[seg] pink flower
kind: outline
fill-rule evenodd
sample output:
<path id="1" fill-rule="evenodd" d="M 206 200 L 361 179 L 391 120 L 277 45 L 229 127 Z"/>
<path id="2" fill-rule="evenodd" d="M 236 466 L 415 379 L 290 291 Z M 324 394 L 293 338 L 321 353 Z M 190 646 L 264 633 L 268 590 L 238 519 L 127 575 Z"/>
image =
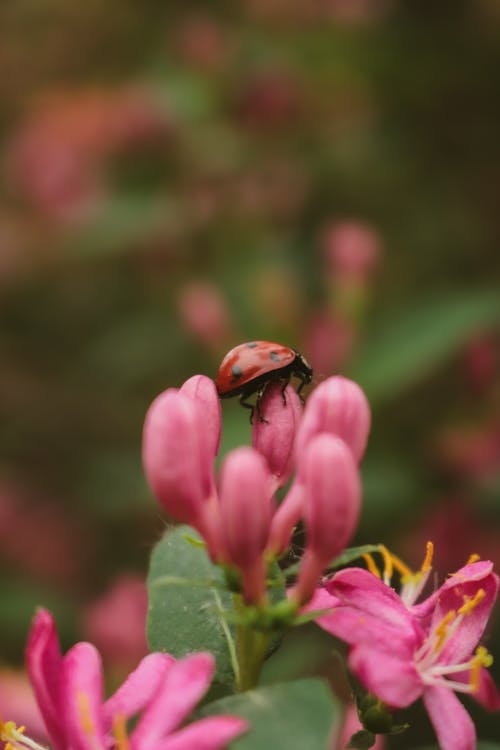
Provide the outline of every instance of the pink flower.
<path id="1" fill-rule="evenodd" d="M 217 351 L 231 340 L 232 328 L 231 318 L 225 300 L 216 285 L 208 282 L 194 281 L 183 286 L 180 291 L 177 306 L 183 324 L 193 335 L 199 341 L 210 349 Z"/>
<path id="2" fill-rule="evenodd" d="M 214 671 L 214 658 L 208 653 L 194 654 L 178 661 L 168 654 L 154 653 L 145 657 L 136 669 L 109 699 L 104 700 L 102 663 L 98 651 L 89 643 L 83 642 L 75 645 L 63 656 L 60 651 L 55 625 L 52 617 L 46 610 L 40 610 L 35 617 L 30 634 L 26 653 L 28 670 L 38 704 L 55 750 L 106 750 L 112 744 L 137 750 L 193 750 L 216 750 L 222 748 L 246 729 L 246 723 L 237 717 L 221 716 L 199 721 L 179 729 L 208 688 Z M 140 715 L 129 737 L 126 720 L 136 715 Z M 15 738 L 23 748 L 22 737 Z"/>
<path id="3" fill-rule="evenodd" d="M 98 647 L 106 664 L 119 671 L 127 670 L 148 653 L 145 632 L 146 628 L 147 592 L 144 581 L 139 577 L 132 575 L 123 575 L 115 580 L 111 586 L 96 600 L 90 603 L 85 609 L 83 625 L 85 636 Z"/>
<path id="4" fill-rule="evenodd" d="M 478 645 L 498 593 L 498 577 L 493 573 L 491 561 L 471 562 L 454 574 L 433 594 L 420 604 L 414 605 L 411 597 L 405 602 L 390 586 L 366 570 L 356 568 L 341 570 L 326 585 L 326 590 L 309 603 L 309 607 L 333 607 L 332 612 L 317 618 L 318 625 L 350 644 L 349 665 L 365 687 L 390 706 L 398 708 L 405 707 L 422 697 L 443 750 L 474 750 L 476 745 L 474 724 L 454 692 L 470 693 L 489 710 L 500 709 L 500 696 L 486 670 L 492 660 L 485 648 Z"/>

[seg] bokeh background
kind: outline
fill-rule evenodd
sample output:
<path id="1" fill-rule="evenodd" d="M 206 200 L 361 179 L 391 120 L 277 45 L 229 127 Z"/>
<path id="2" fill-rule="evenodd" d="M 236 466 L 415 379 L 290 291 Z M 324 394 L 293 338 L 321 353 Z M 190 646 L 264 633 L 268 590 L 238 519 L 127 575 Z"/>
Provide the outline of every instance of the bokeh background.
<path id="1" fill-rule="evenodd" d="M 300 349 L 315 367 L 316 382 L 337 371 L 356 378 L 365 387 L 373 407 L 373 433 L 363 469 L 366 503 L 356 542 L 384 542 L 417 567 L 428 538 L 436 543 L 436 569 L 441 579 L 475 552 L 500 564 L 500 200 L 499 137 L 500 6 L 493 0 L 250 0 L 210 2 L 19 0 L 0 4 L 0 660 L 0 703 L 3 715 L 28 701 L 21 668 L 25 638 L 35 606 L 48 605 L 58 618 L 64 644 L 91 637 L 102 649 L 110 674 L 120 674 L 144 652 L 144 579 L 150 550 L 166 523 L 145 485 L 140 466 L 141 427 L 146 407 L 158 392 L 199 372 L 214 376 L 223 353 L 241 341 L 258 338 L 282 342 Z M 225 402 L 223 451 L 249 439 L 248 413 Z M 424 718 L 419 729 L 393 741 L 393 747 L 411 747 L 432 737 Z M 483 737 L 499 738 L 498 718 L 474 712 Z M 498 614 L 487 645 L 500 656 Z"/>

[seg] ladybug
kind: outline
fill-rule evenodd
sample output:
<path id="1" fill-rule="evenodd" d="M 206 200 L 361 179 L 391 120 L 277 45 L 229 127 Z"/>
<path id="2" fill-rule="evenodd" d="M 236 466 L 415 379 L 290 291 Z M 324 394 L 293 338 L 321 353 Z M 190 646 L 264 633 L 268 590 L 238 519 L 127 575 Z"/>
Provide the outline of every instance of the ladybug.
<path id="1" fill-rule="evenodd" d="M 259 404 L 266 386 L 271 382 L 281 382 L 283 401 L 286 405 L 285 389 L 292 376 L 299 378 L 301 382 L 297 390 L 299 396 L 303 386 L 311 382 L 313 374 L 312 369 L 302 354 L 292 348 L 277 343 L 266 341 L 253 341 L 240 344 L 229 351 L 221 362 L 215 381 L 218 394 L 221 399 L 239 395 L 240 402 L 243 406 L 252 410 L 251 421 L 256 407 L 260 421 L 265 421 L 260 411 Z M 255 406 L 245 400 L 254 393 L 258 394 Z"/>

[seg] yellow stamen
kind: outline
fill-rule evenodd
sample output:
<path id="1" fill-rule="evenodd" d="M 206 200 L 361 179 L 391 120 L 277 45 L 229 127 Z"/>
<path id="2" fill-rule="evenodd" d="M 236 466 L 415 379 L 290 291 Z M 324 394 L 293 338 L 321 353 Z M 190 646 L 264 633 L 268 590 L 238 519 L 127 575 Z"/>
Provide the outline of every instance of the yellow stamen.
<path id="1" fill-rule="evenodd" d="M 479 589 L 473 598 L 466 596 L 463 597 L 465 603 L 459 608 L 458 613 L 465 615 L 469 614 L 481 601 L 485 597 L 486 593 L 483 589 Z"/>
<path id="2" fill-rule="evenodd" d="M 387 584 L 391 580 L 393 573 L 393 569 L 394 569 L 392 556 L 389 551 L 385 546 L 386 545 L 381 544 L 379 548 L 384 564 L 384 580 Z"/>
<path id="3" fill-rule="evenodd" d="M 113 724 L 113 734 L 115 738 L 117 750 L 130 750 L 130 745 L 128 736 L 127 732 L 126 719 L 123 715 L 118 715 L 114 717 Z"/>
<path id="4" fill-rule="evenodd" d="M 78 692 L 77 697 L 77 701 L 80 723 L 84 731 L 87 735 L 91 735 L 95 734 L 95 728 L 92 719 L 89 700 L 87 695 L 82 692 Z"/>
<path id="5" fill-rule="evenodd" d="M 424 573 L 428 571 L 432 568 L 432 563 L 434 551 L 434 544 L 430 540 L 426 544 L 426 554 L 420 570 Z"/>
<path id="6" fill-rule="evenodd" d="M 480 675 L 482 666 L 487 668 L 491 666 L 493 662 L 493 658 L 486 648 L 481 646 L 476 649 L 475 655 L 472 661 L 470 677 L 469 682 L 472 692 L 478 692 L 480 685 Z"/>
<path id="7" fill-rule="evenodd" d="M 480 561 L 480 555 L 476 554 L 478 553 L 474 553 L 469 556 L 469 557 L 466 564 L 467 565 L 477 562 L 479 559 Z"/>
<path id="8" fill-rule="evenodd" d="M 367 553 L 362 555 L 364 560 L 365 560 L 368 570 L 374 575 L 381 580 L 382 576 L 371 554 Z"/>
<path id="9" fill-rule="evenodd" d="M 393 564 L 396 569 L 400 574 L 402 583 L 404 583 L 415 578 L 415 574 L 411 570 L 400 558 L 395 555 L 391 555 Z"/>
<path id="10" fill-rule="evenodd" d="M 456 616 L 456 612 L 454 610 L 450 610 L 436 627 L 435 632 L 437 639 L 434 649 L 436 653 L 440 651 L 446 639 L 448 632 L 448 627 L 453 620 L 454 620 Z"/>

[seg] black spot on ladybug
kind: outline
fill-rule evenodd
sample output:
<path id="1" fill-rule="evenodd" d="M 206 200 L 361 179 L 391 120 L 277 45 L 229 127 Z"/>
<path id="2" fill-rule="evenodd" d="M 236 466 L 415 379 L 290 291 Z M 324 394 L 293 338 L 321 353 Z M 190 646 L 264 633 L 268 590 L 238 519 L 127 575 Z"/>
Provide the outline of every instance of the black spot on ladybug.
<path id="1" fill-rule="evenodd" d="M 243 374 L 243 372 L 240 366 L 236 364 L 232 366 L 231 370 L 233 378 L 236 379 L 240 378 Z"/>
<path id="2" fill-rule="evenodd" d="M 247 347 L 252 349 L 257 347 L 257 343 L 255 342 L 251 342 L 246 344 Z"/>
<path id="3" fill-rule="evenodd" d="M 279 362 L 281 359 L 280 355 L 276 352 L 275 351 L 271 351 L 269 354 L 270 359 L 274 362 Z"/>

